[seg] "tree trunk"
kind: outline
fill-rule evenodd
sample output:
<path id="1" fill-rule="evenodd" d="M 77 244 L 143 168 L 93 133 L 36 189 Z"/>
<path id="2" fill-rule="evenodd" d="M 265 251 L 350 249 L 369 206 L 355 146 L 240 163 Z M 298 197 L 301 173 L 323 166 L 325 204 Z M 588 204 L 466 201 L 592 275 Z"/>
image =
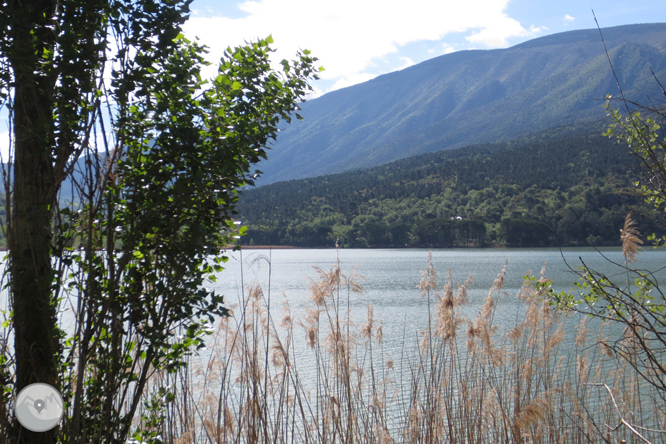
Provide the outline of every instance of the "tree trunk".
<path id="1" fill-rule="evenodd" d="M 56 357 L 57 339 L 55 335 L 56 316 L 52 292 L 53 271 L 51 263 L 51 216 L 56 194 L 51 148 L 53 133 L 53 81 L 41 59 L 45 49 L 52 49 L 55 38 L 54 31 L 47 26 L 55 10 L 55 3 L 51 0 L 17 2 L 12 5 L 17 14 L 12 17 L 12 52 L 9 58 L 15 78 L 14 116 L 15 153 L 13 206 L 8 238 L 11 278 L 10 293 L 14 311 L 16 375 L 15 396 L 30 383 L 43 382 L 58 387 Z M 19 443 L 55 443 L 55 432 L 37 433 L 28 431 L 16 423 L 16 437 Z"/>

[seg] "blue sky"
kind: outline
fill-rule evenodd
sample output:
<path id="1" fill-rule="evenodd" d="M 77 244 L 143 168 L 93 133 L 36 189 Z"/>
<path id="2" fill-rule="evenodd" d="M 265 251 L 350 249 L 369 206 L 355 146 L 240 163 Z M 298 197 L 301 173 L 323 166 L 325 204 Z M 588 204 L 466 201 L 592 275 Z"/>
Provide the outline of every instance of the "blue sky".
<path id="1" fill-rule="evenodd" d="M 317 95 L 365 81 L 382 74 L 398 70 L 440 55 L 458 50 L 505 48 L 536 37 L 570 30 L 594 28 L 593 9 L 602 28 L 627 24 L 666 22 L 666 0 L 625 1 L 621 0 L 405 0 L 335 0 L 331 1 L 309 0 L 194 0 L 191 8 L 194 13 L 184 29 L 189 38 L 196 36 L 211 49 L 210 62 L 218 60 L 225 48 L 272 35 L 275 41 L 275 64 L 284 58 L 292 58 L 298 48 L 311 50 L 326 70 L 315 85 Z"/>
<path id="2" fill-rule="evenodd" d="M 191 6 L 192 16 L 183 29 L 189 38 L 197 37 L 210 48 L 209 61 L 216 63 L 226 48 L 271 35 L 275 41 L 274 65 L 277 70 L 281 59 L 293 58 L 298 48 L 311 50 L 326 70 L 314 84 L 315 92 L 311 97 L 369 80 L 379 75 L 395 71 L 437 56 L 459 50 L 505 48 L 536 37 L 570 30 L 595 28 L 593 9 L 602 28 L 627 24 L 666 22 L 666 0 L 431 0 L 194 0 Z M 6 160 L 9 144 L 6 110 L 0 111 L 0 153 Z M 209 76 L 213 76 L 215 68 L 209 67 Z"/>

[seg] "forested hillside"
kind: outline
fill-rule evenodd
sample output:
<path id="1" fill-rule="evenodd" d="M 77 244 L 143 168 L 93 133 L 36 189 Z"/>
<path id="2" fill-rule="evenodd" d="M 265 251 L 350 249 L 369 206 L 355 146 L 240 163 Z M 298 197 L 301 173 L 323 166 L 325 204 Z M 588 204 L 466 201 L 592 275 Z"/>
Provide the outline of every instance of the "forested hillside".
<path id="1" fill-rule="evenodd" d="M 360 167 L 370 167 L 402 158 L 450 148 L 510 140 L 530 133 L 606 115 L 603 105 L 606 94 L 617 95 L 619 91 L 608 62 L 610 56 L 626 98 L 642 101 L 646 97 L 660 97 L 661 92 L 650 71 L 651 66 L 658 78 L 666 78 L 666 23 L 619 26 L 603 30 L 608 56 L 604 49 L 598 29 L 579 30 L 545 36 L 505 49 L 460 51 L 434 58 L 400 71 L 380 76 L 367 82 L 332 92 L 303 104 L 300 113 L 305 119 L 284 128 L 268 158 L 260 167 L 263 173 L 260 184 L 341 172 Z"/>
<path id="2" fill-rule="evenodd" d="M 602 119 L 575 127 L 564 127 L 531 135 L 511 142 L 474 146 L 411 157 L 374 168 L 309 179 L 288 181 L 245 191 L 241 196 L 239 210 L 249 232 L 242 242 L 256 245 L 333 246 L 337 243 L 345 247 L 436 247 L 504 245 L 509 246 L 617 245 L 624 216 L 643 201 L 634 194 L 633 182 L 638 176 L 636 166 L 626 146 L 601 135 Z M 645 234 L 660 228 L 642 219 L 640 228 Z"/>

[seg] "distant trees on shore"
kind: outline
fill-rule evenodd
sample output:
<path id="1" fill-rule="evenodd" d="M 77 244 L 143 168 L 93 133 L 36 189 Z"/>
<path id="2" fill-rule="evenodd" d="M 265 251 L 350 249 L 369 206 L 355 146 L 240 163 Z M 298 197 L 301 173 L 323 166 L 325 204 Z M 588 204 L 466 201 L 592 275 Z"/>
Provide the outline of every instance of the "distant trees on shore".
<path id="1" fill-rule="evenodd" d="M 565 139 L 550 140 L 465 148 L 410 158 L 372 169 L 316 178 L 278 183 L 242 193 L 238 207 L 248 231 L 243 244 L 313 247 L 332 247 L 337 244 L 344 247 L 414 247 L 433 248 L 500 245 L 522 247 L 557 246 L 619 245 L 618 233 L 628 213 L 647 206 L 633 186 L 638 171 L 627 147 L 601 135 L 577 134 Z M 636 221 L 641 232 L 663 231 L 656 221 L 641 218 Z"/>

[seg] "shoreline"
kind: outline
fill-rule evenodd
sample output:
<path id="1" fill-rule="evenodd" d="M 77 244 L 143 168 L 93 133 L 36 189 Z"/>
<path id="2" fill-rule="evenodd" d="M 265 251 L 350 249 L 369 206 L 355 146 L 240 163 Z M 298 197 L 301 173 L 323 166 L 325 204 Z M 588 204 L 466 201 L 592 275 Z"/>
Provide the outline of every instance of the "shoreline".
<path id="1" fill-rule="evenodd" d="M 409 247 L 405 246 L 401 247 L 394 246 L 388 247 L 358 247 L 348 248 L 340 247 L 337 249 L 364 249 L 373 250 L 396 249 L 485 249 L 491 250 L 500 249 L 512 250 L 513 249 L 532 249 L 573 248 L 598 248 L 621 247 L 621 244 L 613 245 L 597 245 L 599 246 L 583 245 L 555 246 L 543 246 L 531 247 L 509 246 L 494 244 L 495 245 L 477 246 L 461 246 L 439 247 Z M 274 245 L 240 245 L 242 250 L 283 250 L 306 249 L 336 249 L 336 247 L 330 246 L 296 246 Z M 9 247 L 1 246 L 0 252 L 7 252 Z M 232 249 L 238 247 L 238 245 L 229 245 L 226 249 Z"/>
<path id="2" fill-rule="evenodd" d="M 268 249 L 303 249 L 312 248 L 310 249 L 321 248 L 319 247 L 304 247 L 288 246 L 276 245 L 278 246 L 266 245 L 240 245 L 241 249 L 244 250 Z M 333 247 L 320 247 L 323 248 L 335 248 Z"/>
<path id="3" fill-rule="evenodd" d="M 342 250 L 347 249 L 387 250 L 390 249 L 443 249 L 485 249 L 489 250 L 502 249 L 510 250 L 515 249 L 541 249 L 564 248 L 597 248 L 622 247 L 621 243 L 610 245 L 578 245 L 556 246 L 509 246 L 497 244 L 482 246 L 458 246 L 436 247 L 391 246 L 387 247 L 355 247 L 349 248 L 341 247 L 336 248 Z M 277 249 L 337 249 L 332 246 L 295 246 L 273 245 L 240 245 L 241 249 L 246 250 L 266 249 L 264 250 Z"/>

